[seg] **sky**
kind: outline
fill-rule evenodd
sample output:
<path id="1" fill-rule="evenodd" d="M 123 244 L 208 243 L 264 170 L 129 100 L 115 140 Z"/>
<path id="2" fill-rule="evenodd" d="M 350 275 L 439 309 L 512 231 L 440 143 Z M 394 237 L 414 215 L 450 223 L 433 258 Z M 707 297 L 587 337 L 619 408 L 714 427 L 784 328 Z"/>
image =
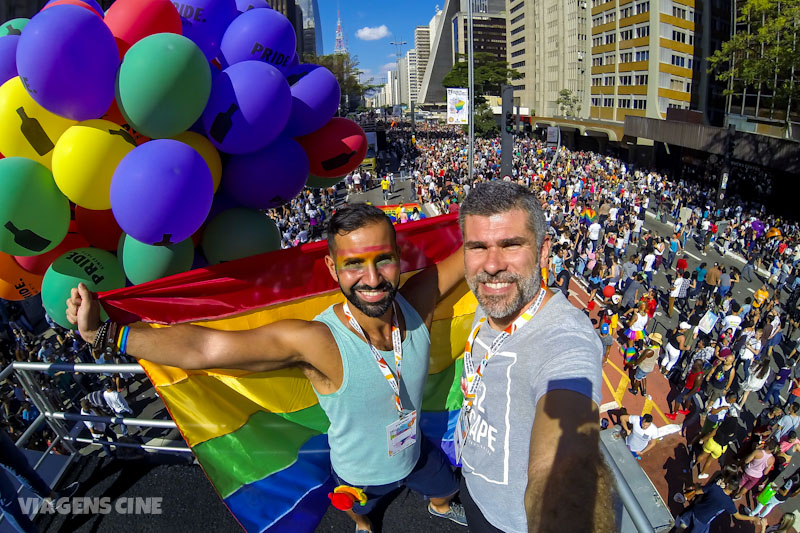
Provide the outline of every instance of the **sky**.
<path id="1" fill-rule="evenodd" d="M 360 70 L 364 72 L 362 79 L 363 84 L 371 77 L 375 85 L 385 83 L 387 70 L 396 70 L 396 59 L 397 47 L 389 44 L 390 42 L 408 41 L 406 45 L 402 46 L 402 54 L 413 47 L 414 27 L 423 25 L 427 25 L 435 13 L 435 6 L 444 7 L 444 0 L 376 0 L 368 2 L 361 0 L 318 0 L 319 4 L 323 33 L 324 53 L 329 54 L 334 51 L 337 14 L 337 6 L 340 10 L 343 30 L 351 54 L 358 57 Z"/>

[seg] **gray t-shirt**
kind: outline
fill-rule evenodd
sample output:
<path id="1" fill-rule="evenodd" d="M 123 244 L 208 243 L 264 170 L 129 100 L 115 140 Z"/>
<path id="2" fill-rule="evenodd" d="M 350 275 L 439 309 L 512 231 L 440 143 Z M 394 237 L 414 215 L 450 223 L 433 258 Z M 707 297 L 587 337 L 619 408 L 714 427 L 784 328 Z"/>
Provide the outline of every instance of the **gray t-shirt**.
<path id="1" fill-rule="evenodd" d="M 601 398 L 601 363 L 602 345 L 588 318 L 557 292 L 530 321 L 505 341 L 500 350 L 486 365 L 474 404 L 469 436 L 462 455 L 463 471 L 470 494 L 488 521 L 501 530 L 513 533 L 527 533 L 528 529 L 524 503 L 531 435 L 537 403 L 548 391 L 563 389 L 572 390 L 584 395 L 599 405 Z M 485 322 L 473 346 L 472 357 L 476 368 L 499 333 Z M 475 317 L 476 321 L 485 315 L 479 307 Z"/>

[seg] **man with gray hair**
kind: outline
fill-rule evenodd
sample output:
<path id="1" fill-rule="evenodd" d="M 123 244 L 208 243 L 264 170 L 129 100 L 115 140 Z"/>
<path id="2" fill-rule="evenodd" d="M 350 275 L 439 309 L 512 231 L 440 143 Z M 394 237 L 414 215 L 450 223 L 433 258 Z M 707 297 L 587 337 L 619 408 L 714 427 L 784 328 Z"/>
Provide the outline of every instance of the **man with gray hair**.
<path id="1" fill-rule="evenodd" d="M 462 387 L 465 399 L 456 429 L 456 452 L 461 458 L 466 489 L 461 492 L 471 531 L 541 532 L 558 531 L 615 531 L 612 513 L 610 476 L 599 452 L 599 412 L 602 346 L 588 318 L 560 293 L 547 290 L 542 275 L 548 264 L 550 241 L 540 203 L 528 189 L 513 183 L 495 181 L 477 185 L 460 207 L 460 222 L 464 240 L 466 280 L 480 304 L 465 348 Z"/>

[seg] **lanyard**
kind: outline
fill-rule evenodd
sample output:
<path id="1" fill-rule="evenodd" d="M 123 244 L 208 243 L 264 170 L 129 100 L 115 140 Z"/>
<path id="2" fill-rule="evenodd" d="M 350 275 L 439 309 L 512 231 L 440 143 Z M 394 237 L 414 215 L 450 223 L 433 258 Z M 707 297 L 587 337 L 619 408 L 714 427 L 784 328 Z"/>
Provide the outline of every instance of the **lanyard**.
<path id="1" fill-rule="evenodd" d="M 531 320 L 541 306 L 546 293 L 545 289 L 541 288 L 537 297 L 533 304 L 509 326 L 495 338 L 476 370 L 472 361 L 472 346 L 486 318 L 481 318 L 478 323 L 473 329 L 467 341 L 464 354 L 463 361 L 467 384 L 465 398 L 465 407 L 468 412 L 471 408 L 474 398 L 482 378 L 483 372 L 489 360 L 498 352 L 505 341 L 520 328 Z"/>
<path id="2" fill-rule="evenodd" d="M 402 341 L 397 316 L 397 309 L 393 303 L 392 341 L 397 377 L 396 379 L 394 375 L 383 357 L 370 341 L 352 314 L 347 303 L 343 303 L 343 313 L 348 317 L 350 326 L 360 335 L 365 339 L 376 362 L 383 375 L 394 392 L 396 409 L 402 414 L 403 410 L 399 394 L 399 382 L 401 378 L 402 348 Z"/>

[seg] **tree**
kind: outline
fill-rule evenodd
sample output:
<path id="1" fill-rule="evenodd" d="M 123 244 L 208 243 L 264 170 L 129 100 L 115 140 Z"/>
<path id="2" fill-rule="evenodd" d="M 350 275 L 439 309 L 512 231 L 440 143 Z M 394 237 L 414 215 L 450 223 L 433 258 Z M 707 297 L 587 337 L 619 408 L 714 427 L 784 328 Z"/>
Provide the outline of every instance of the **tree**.
<path id="1" fill-rule="evenodd" d="M 331 54 L 319 56 L 308 54 L 304 56 L 304 63 L 313 63 L 323 66 L 332 72 L 339 83 L 341 91 L 340 109 L 343 114 L 354 111 L 361 105 L 365 93 L 370 90 L 372 79 L 363 84 L 359 81 L 360 72 L 358 57 L 347 54 Z"/>
<path id="2" fill-rule="evenodd" d="M 559 96 L 557 102 L 565 119 L 569 116 L 575 117 L 579 115 L 581 110 L 580 99 L 568 89 L 563 89 L 559 92 Z"/>
<path id="3" fill-rule="evenodd" d="M 483 52 L 475 53 L 474 61 L 475 103 L 477 111 L 479 105 L 485 103 L 484 94 L 500 94 L 500 86 L 508 83 L 512 80 L 520 79 L 523 75 L 516 70 L 509 68 L 507 61 L 497 60 L 494 54 Z M 468 87 L 468 63 L 464 54 L 459 54 L 459 60 L 453 66 L 450 72 L 443 78 L 442 85 L 446 87 Z"/>
<path id="4" fill-rule="evenodd" d="M 769 105 L 771 118 L 777 112 L 779 117 L 784 115 L 788 126 L 790 113 L 797 110 L 800 97 L 800 86 L 794 79 L 800 74 L 800 57 L 798 53 L 798 31 L 800 27 L 800 0 L 746 0 L 737 18 L 737 30 L 727 42 L 709 58 L 710 72 L 714 72 L 717 80 L 727 82 L 726 95 L 742 92 L 745 88 L 759 90 L 764 94 L 775 94 Z"/>
<path id="5" fill-rule="evenodd" d="M 475 121 L 474 132 L 477 137 L 492 138 L 499 135 L 499 126 L 492 111 L 487 104 L 483 103 L 476 106 L 474 117 Z M 462 127 L 466 134 L 468 129 L 467 125 Z"/>

